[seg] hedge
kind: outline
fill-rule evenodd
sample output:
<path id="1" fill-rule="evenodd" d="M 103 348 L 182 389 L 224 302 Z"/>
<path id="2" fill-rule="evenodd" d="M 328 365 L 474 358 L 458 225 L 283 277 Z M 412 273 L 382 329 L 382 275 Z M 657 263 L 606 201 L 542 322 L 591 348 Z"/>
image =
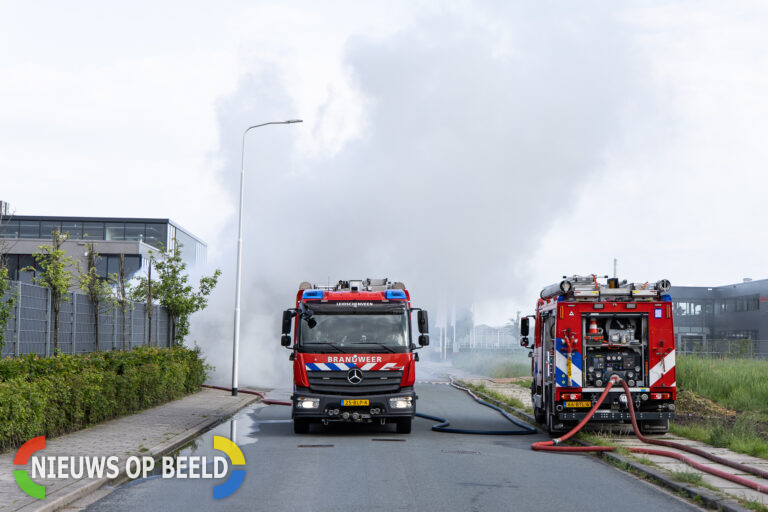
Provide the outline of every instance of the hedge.
<path id="1" fill-rule="evenodd" d="M 34 355 L 0 360 L 0 452 L 12 449 L 37 436 L 53 437 L 170 401 L 199 390 L 211 367 L 206 365 L 197 348 L 193 350 L 182 347 L 166 348 L 142 347 L 129 351 L 100 352 L 84 355 L 61 355 L 44 359 Z"/>

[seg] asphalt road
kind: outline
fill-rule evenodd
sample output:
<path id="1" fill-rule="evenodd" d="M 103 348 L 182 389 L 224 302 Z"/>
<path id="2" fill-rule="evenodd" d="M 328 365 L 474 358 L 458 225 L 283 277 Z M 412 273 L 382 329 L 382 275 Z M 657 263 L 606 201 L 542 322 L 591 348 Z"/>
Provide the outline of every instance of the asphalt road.
<path id="1" fill-rule="evenodd" d="M 532 452 L 530 443 L 547 438 L 542 434 L 523 436 L 480 436 L 434 433 L 428 420 L 416 419 L 411 435 L 397 435 L 391 427 L 327 428 L 304 435 L 293 435 L 287 407 L 256 405 L 239 413 L 235 419 L 200 437 L 195 445 L 182 454 L 222 455 L 212 449 L 212 435 L 230 436 L 232 427 L 247 462 L 244 484 L 229 498 L 213 501 L 213 486 L 224 481 L 150 478 L 129 483 L 89 506 L 86 511 L 192 511 L 196 510 L 265 511 L 415 510 L 422 511 L 612 511 L 678 511 L 701 510 L 680 499 L 588 455 L 562 455 Z M 496 413 L 475 403 L 464 393 L 443 384 L 422 383 L 417 385 L 419 411 L 450 418 L 454 427 L 505 429 L 511 425 Z M 287 396 L 287 392 L 276 393 L 276 398 Z"/>

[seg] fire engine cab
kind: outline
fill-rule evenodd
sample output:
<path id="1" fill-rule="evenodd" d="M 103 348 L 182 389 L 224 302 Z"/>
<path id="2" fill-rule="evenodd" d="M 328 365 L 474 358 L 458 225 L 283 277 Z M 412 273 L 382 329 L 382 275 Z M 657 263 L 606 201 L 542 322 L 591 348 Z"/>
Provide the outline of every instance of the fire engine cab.
<path id="1" fill-rule="evenodd" d="M 669 420 L 674 418 L 676 391 L 674 331 L 669 281 L 661 280 L 655 283 L 630 283 L 613 278 L 601 283 L 595 275 L 569 277 L 542 290 L 536 306 L 534 342 L 532 348 L 532 399 L 536 420 L 546 426 L 552 436 L 567 431 L 587 414 L 613 375 L 617 375 L 629 385 L 640 429 L 646 433 L 666 433 L 669 428 Z M 591 421 L 615 423 L 630 423 L 627 398 L 621 386 L 615 386 Z M 521 319 L 521 345 L 528 348 L 530 324 L 528 317 Z"/>
<path id="2" fill-rule="evenodd" d="M 386 279 L 344 280 L 333 286 L 314 285 L 307 282 L 301 283 L 296 298 L 296 307 L 283 312 L 281 345 L 292 349 L 294 384 L 292 415 L 295 433 L 307 433 L 312 423 L 324 424 L 344 422 L 361 423 L 395 424 L 398 433 L 410 433 L 412 420 L 416 411 L 415 378 L 416 346 L 412 343 L 411 312 L 418 311 L 419 346 L 429 345 L 427 311 L 411 307 L 409 292 L 401 282 L 391 282 Z"/>

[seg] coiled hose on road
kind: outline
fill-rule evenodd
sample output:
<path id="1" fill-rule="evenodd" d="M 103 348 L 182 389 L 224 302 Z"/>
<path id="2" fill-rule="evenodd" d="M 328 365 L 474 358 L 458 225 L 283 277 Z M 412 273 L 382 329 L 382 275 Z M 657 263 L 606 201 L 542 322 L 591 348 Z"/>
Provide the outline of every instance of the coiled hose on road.
<path id="1" fill-rule="evenodd" d="M 449 427 L 450 423 L 447 419 L 417 412 L 414 416 L 422 418 L 440 422 L 440 423 L 431 427 L 433 431 L 445 433 L 467 434 L 478 435 L 528 435 L 537 433 L 537 429 L 526 424 L 515 418 L 503 409 L 488 402 L 480 398 L 476 395 L 468 388 L 457 385 L 451 377 L 450 385 L 455 388 L 467 392 L 475 401 L 500 413 L 506 419 L 510 422 L 520 427 L 523 430 L 478 430 L 454 428 Z"/>
<path id="2" fill-rule="evenodd" d="M 714 455 L 698 448 L 688 446 L 678 443 L 648 438 L 641 433 L 638 427 L 636 417 L 629 387 L 625 381 L 614 376 L 608 383 L 605 389 L 589 412 L 572 430 L 560 437 L 553 440 L 533 443 L 530 448 L 539 451 L 564 452 L 604 452 L 617 450 L 615 446 L 560 446 L 560 444 L 576 434 L 592 417 L 603 401 L 614 384 L 620 381 L 626 395 L 632 426 L 636 437 L 644 443 L 673 448 L 697 455 L 717 463 L 763 478 L 768 478 L 768 472 Z M 684 455 L 674 452 L 647 448 L 629 447 L 628 452 L 662 456 L 677 459 L 695 468 L 707 473 L 756 490 L 768 494 L 768 486 L 716 469 L 700 463 Z"/>
<path id="3" fill-rule="evenodd" d="M 615 384 L 620 382 L 625 392 L 632 425 L 636 437 L 644 443 L 672 448 L 691 453 L 725 466 L 766 479 L 768 479 L 768 472 L 711 454 L 701 449 L 673 442 L 654 439 L 644 436 L 639 429 L 629 387 L 625 381 L 614 376 L 610 381 L 590 411 L 572 430 L 560 437 L 553 440 L 536 442 L 531 445 L 532 450 L 566 453 L 589 452 L 607 452 L 616 450 L 616 446 L 560 446 L 581 430 L 587 424 Z M 478 397 L 468 388 L 457 385 L 451 377 L 450 386 L 466 392 L 478 403 L 497 411 L 507 420 L 519 427 L 523 430 L 479 430 L 452 428 L 448 419 L 417 412 L 416 417 L 441 422 L 431 428 L 435 432 L 481 435 L 528 435 L 537 433 L 537 429 L 521 422 L 502 409 Z M 763 493 L 768 494 L 768 486 L 702 464 L 684 455 L 670 451 L 636 447 L 629 447 L 628 452 L 662 456 L 676 459 L 702 471 Z M 262 398 L 262 404 L 273 405 L 292 406 L 292 402 L 269 399 L 262 392 L 246 390 L 237 390 L 241 393 L 256 395 Z M 203 387 L 231 392 L 231 388 L 203 384 Z"/>
<path id="4" fill-rule="evenodd" d="M 524 435 L 535 434 L 537 429 L 521 422 L 502 409 L 481 399 L 469 389 L 458 385 L 451 378 L 450 385 L 455 388 L 462 390 L 468 393 L 477 402 L 498 412 L 509 421 L 523 429 L 524 430 L 477 430 L 450 428 L 450 421 L 444 418 L 416 412 L 415 416 L 422 418 L 440 422 L 439 424 L 432 426 L 432 430 L 437 432 L 450 433 L 484 435 Z M 275 405 L 292 406 L 292 402 L 268 399 L 262 392 L 239 389 L 238 393 L 250 394 L 262 397 L 261 402 L 268 405 Z M 231 388 L 209 385 L 202 385 L 206 388 L 228 391 L 232 390 Z"/>

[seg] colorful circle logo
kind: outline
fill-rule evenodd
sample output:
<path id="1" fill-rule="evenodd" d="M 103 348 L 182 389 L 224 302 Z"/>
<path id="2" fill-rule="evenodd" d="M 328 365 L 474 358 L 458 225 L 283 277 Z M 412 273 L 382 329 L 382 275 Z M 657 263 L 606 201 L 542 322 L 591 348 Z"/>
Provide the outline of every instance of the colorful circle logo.
<path id="1" fill-rule="evenodd" d="M 236 444 L 227 438 L 219 436 L 214 436 L 214 449 L 222 451 L 229 457 L 234 467 L 241 467 L 244 469 L 233 469 L 228 479 L 223 483 L 214 488 L 214 499 L 222 499 L 234 493 L 240 486 L 244 480 L 245 474 L 245 460 L 242 452 Z"/>
<path id="2" fill-rule="evenodd" d="M 30 496 L 39 499 L 45 499 L 45 486 L 34 483 L 26 470 L 14 470 L 14 478 L 22 490 Z M 39 436 L 29 440 L 20 447 L 15 456 L 14 461 L 14 465 L 26 465 L 31 455 L 37 451 L 45 449 L 45 436 Z"/>

